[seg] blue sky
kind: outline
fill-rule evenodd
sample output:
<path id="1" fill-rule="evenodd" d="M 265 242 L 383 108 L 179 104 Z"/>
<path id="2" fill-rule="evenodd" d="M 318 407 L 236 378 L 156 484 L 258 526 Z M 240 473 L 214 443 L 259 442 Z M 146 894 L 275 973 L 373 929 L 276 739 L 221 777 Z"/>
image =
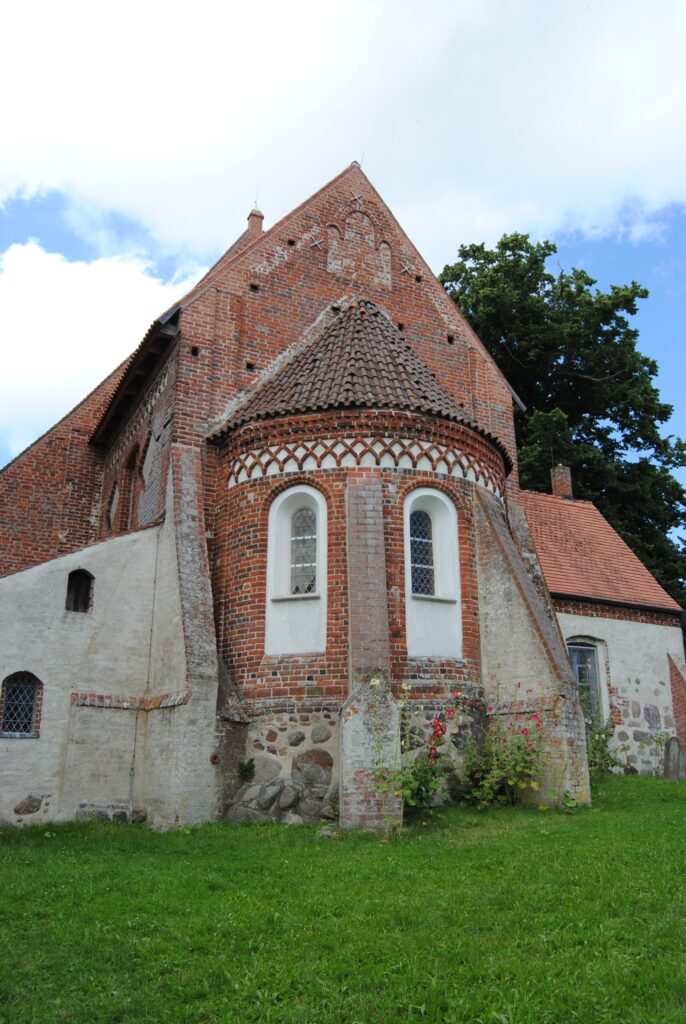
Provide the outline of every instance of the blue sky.
<path id="1" fill-rule="evenodd" d="M 659 361 L 661 395 L 676 408 L 668 430 L 686 437 L 683 328 L 686 309 L 686 77 L 682 69 L 686 37 L 686 6 L 678 0 L 663 0 L 655 8 L 637 0 L 507 0 L 431 0 L 420 9 L 408 0 L 340 0 L 252 5 L 121 0 L 114 19 L 109 10 L 74 0 L 55 6 L 41 0 L 28 8 L 17 5 L 3 19 L 5 51 L 0 69 L 0 88 L 14 99 L 4 110 L 0 147 L 0 465 L 8 460 L 73 406 L 137 345 L 152 319 L 173 302 L 240 233 L 256 197 L 269 226 L 356 158 L 435 271 L 454 260 L 460 242 L 495 241 L 507 230 L 556 241 L 562 267 L 584 266 L 604 288 L 636 279 L 651 290 L 636 319 L 643 351 Z"/>

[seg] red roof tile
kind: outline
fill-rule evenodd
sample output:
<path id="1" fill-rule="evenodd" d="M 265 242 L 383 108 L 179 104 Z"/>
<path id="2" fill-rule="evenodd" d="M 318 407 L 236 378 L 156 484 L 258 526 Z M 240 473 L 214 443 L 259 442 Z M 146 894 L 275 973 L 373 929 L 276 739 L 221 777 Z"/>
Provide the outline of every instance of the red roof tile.
<path id="1" fill-rule="evenodd" d="M 248 394 L 232 412 L 215 437 L 250 420 L 277 417 L 336 408 L 388 408 L 421 412 L 461 422 L 479 430 L 405 341 L 400 332 L 373 302 L 366 300 L 355 300 L 305 348 L 300 348 Z"/>
<path id="2" fill-rule="evenodd" d="M 521 490 L 519 498 L 524 508 L 547 585 L 552 594 L 644 607 L 653 607 L 678 612 L 681 608 L 662 587 L 591 502 L 573 501 L 542 493 Z"/>

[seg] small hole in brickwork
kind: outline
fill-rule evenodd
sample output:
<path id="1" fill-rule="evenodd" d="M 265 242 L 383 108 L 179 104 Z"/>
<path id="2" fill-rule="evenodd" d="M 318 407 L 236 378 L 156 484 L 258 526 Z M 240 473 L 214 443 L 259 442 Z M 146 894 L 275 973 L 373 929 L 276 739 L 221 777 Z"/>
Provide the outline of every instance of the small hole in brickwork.
<path id="1" fill-rule="evenodd" d="M 193 357 L 198 356 L 199 352 L 200 351 L 198 346 L 192 346 L 191 349 L 191 353 Z"/>
<path id="2" fill-rule="evenodd" d="M 290 247 L 295 247 L 296 243 L 294 239 L 288 239 L 287 244 Z"/>
<path id="3" fill-rule="evenodd" d="M 447 337 L 447 341 L 450 345 L 454 344 L 454 335 L 448 333 Z"/>
<path id="4" fill-rule="evenodd" d="M 404 323 L 399 322 L 397 326 L 399 331 L 402 332 L 404 329 Z"/>
<path id="5" fill-rule="evenodd" d="M 336 314 L 340 313 L 340 306 L 338 305 L 333 305 L 332 304 L 331 309 L 334 314 Z"/>
<path id="6" fill-rule="evenodd" d="M 256 369 L 256 364 L 253 362 L 248 361 L 247 363 L 246 361 L 245 367 L 247 371 L 252 372 Z"/>
<path id="7" fill-rule="evenodd" d="M 253 282 L 249 284 L 249 288 L 251 292 L 255 292 L 254 293 L 259 291 L 259 284 Z"/>
<path id="8" fill-rule="evenodd" d="M 309 682 L 313 682 L 314 680 L 314 676 L 310 675 L 309 674 L 306 678 L 307 681 Z"/>
<path id="9" fill-rule="evenodd" d="M 422 275 L 420 274 L 416 274 L 415 277 L 415 282 L 420 283 L 422 280 Z"/>

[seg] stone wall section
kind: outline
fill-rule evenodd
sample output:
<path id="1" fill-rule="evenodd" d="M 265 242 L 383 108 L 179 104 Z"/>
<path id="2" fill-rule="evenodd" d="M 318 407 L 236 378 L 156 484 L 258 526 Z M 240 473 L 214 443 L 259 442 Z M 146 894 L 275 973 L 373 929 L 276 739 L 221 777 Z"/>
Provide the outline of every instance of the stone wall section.
<path id="1" fill-rule="evenodd" d="M 598 657 L 600 698 L 603 717 L 615 721 L 613 745 L 620 759 L 641 773 L 650 774 L 661 765 L 663 744 L 666 737 L 678 733 L 676 713 L 679 699 L 678 684 L 676 689 L 677 699 L 675 703 L 675 673 L 684 671 L 683 636 L 679 625 L 666 625 L 676 617 L 667 616 L 660 619 L 648 612 L 647 621 L 637 621 L 634 617 L 573 614 L 558 611 L 559 623 L 566 643 L 573 639 L 595 645 Z"/>
<path id="2" fill-rule="evenodd" d="M 521 700 L 542 716 L 547 752 L 541 789 L 546 795 L 551 789 L 561 798 L 567 790 L 580 802 L 589 802 L 590 792 L 586 754 L 585 727 L 576 685 L 557 629 L 540 593 L 536 588 L 514 538 L 508 529 L 503 511 L 488 494 L 480 492 L 475 503 L 479 592 L 481 611 L 481 642 L 484 694 L 506 717 L 518 713 Z"/>

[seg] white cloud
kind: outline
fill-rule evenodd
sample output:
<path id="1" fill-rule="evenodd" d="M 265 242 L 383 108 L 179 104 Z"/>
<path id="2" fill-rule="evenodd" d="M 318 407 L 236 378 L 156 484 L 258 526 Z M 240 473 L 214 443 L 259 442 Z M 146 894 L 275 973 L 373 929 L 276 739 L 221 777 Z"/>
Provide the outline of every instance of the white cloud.
<path id="1" fill-rule="evenodd" d="M 0 272 L 0 325 L 4 346 L 0 425 L 14 452 L 61 414 L 136 345 L 151 319 L 184 290 L 153 276 L 154 260 L 171 256 L 188 278 L 193 264 L 216 256 L 242 231 L 256 192 L 268 226 L 353 160 L 364 158 L 364 168 L 435 271 L 454 258 L 460 242 L 494 241 L 505 231 L 522 230 L 540 237 L 574 229 L 595 237 L 611 233 L 633 241 L 660 236 L 662 206 L 686 202 L 686 77 L 682 71 L 686 34 L 686 7 L 681 0 L 584 0 L 433 0 L 421 7 L 409 0 L 265 0 L 255 5 L 199 0 L 191 6 L 178 0 L 122 0 L 113 8 L 81 0 L 39 1 L 4 11 L 0 91 L 6 98 L 0 142 L 0 200 L 57 189 L 68 202 L 68 224 L 104 257 L 92 263 L 71 263 L 32 244 L 8 248 Z M 140 224 L 136 247 L 117 257 L 122 241 L 107 214 L 113 210 Z"/>
<path id="2" fill-rule="evenodd" d="M 137 346 L 151 322 L 187 290 L 188 282 L 169 286 L 153 276 L 145 262 L 138 257 L 102 258 L 90 263 L 68 261 L 58 254 L 48 253 L 33 241 L 23 245 L 11 245 L 0 257 L 0 336 L 3 340 L 2 351 L 3 374 L 0 378 L 0 442 L 15 455 L 76 404 Z"/>
<path id="3" fill-rule="evenodd" d="M 647 215 L 669 201 L 686 202 L 686 76 L 681 72 L 686 31 L 686 5 L 677 0 L 648 5 L 642 0 L 559 0 L 545 5 L 538 0 L 437 0 L 420 8 L 407 0 L 264 1 L 254 6 L 199 0 L 194 3 L 123 0 L 113 9 L 76 0 L 12 6 L 2 23 L 6 48 L 0 68 L 0 89 L 14 100 L 4 106 L 0 154 L 0 196 L 53 188 L 69 193 L 76 204 L 115 209 L 142 222 L 162 244 L 207 254 L 226 246 L 243 223 L 257 188 L 269 222 L 289 209 L 354 158 L 366 153 L 365 168 L 394 207 L 405 210 L 409 228 L 434 264 L 447 259 L 458 242 L 517 228 L 547 234 L 571 222 L 588 232 L 612 232 L 627 196 L 634 197 Z M 435 209 L 439 196 L 445 214 L 416 232 L 427 207 Z M 465 233 L 449 237 L 448 225 Z"/>

